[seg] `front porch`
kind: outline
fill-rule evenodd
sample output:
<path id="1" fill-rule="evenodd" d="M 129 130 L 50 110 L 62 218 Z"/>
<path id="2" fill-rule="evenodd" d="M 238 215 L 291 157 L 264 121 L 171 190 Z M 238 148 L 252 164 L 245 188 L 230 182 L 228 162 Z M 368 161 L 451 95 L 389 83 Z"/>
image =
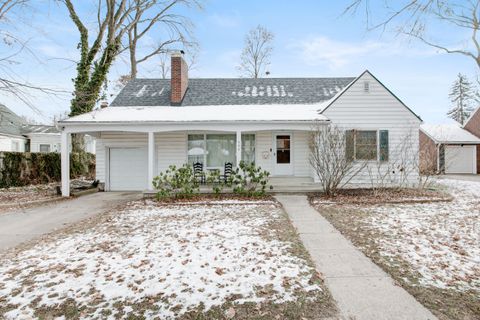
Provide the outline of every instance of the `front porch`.
<path id="1" fill-rule="evenodd" d="M 185 164 L 192 165 L 199 162 L 204 171 L 218 170 L 222 174 L 226 164 L 231 163 L 234 168 L 239 166 L 240 161 L 253 162 L 264 170 L 271 172 L 273 192 L 292 192 L 314 191 L 318 188 L 313 181 L 314 174 L 309 164 L 309 151 L 308 144 L 312 128 L 319 124 L 328 125 L 327 121 L 310 120 L 244 121 L 151 121 L 118 123 L 114 122 L 98 123 L 99 118 L 97 113 L 94 119 L 89 117 L 89 121 L 64 121 L 62 133 L 62 196 L 69 196 L 69 146 L 72 133 L 82 133 L 97 137 L 97 159 L 96 178 L 105 185 L 105 191 L 143 191 L 147 194 L 155 193 L 152 182 L 155 176 L 164 171 L 171 165 L 179 167 Z M 155 111 L 160 108 L 150 108 Z"/>

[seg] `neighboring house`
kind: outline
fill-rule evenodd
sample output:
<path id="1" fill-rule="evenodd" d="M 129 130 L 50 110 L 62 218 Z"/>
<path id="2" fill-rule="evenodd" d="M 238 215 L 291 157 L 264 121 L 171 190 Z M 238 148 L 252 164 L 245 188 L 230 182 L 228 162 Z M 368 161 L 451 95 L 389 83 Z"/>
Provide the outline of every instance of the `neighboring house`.
<path id="1" fill-rule="evenodd" d="M 477 108 L 471 115 L 463 127 L 463 128 L 471 133 L 476 136 L 480 138 L 480 107 L 477 107 Z M 480 144 L 478 145 L 477 146 L 476 155 L 477 169 L 477 173 L 480 174 Z"/>
<path id="2" fill-rule="evenodd" d="M 0 151 L 5 151 L 24 152 L 28 146 L 28 139 L 23 135 L 22 128 L 24 120 L 14 113 L 4 105 L 0 104 Z"/>
<path id="3" fill-rule="evenodd" d="M 471 133 L 459 124 L 453 124 L 431 125 L 422 124 L 420 128 L 420 163 L 421 171 L 425 173 L 468 174 L 476 174 L 480 172 L 479 150 L 480 144 L 480 138 Z"/>
<path id="4" fill-rule="evenodd" d="M 173 164 L 180 165 L 185 163 L 202 162 L 205 170 L 222 169 L 227 161 L 237 165 L 242 160 L 252 161 L 271 173 L 272 178 L 281 177 L 285 181 L 308 181 L 313 184 L 318 179 L 309 163 L 309 138 L 314 127 L 336 125 L 346 130 L 353 130 L 354 159 L 358 165 L 366 161 L 384 172 L 392 169 L 388 164 L 399 163 L 401 159 L 407 159 L 408 163 L 399 164 L 397 172 L 405 172 L 406 166 L 414 173 L 408 177 L 413 183 L 418 177 L 418 154 L 418 133 L 421 119 L 413 112 L 367 70 L 357 77 L 321 78 L 207 79 L 188 79 L 186 64 L 180 54 L 173 54 L 171 61 L 171 79 L 135 79 L 129 82 L 108 107 L 61 121 L 59 125 L 62 129 L 62 142 L 68 142 L 72 133 L 84 132 L 95 133 L 97 138 L 96 178 L 105 183 L 106 190 L 152 190 L 152 178 Z M 62 150 L 62 191 L 65 196 L 69 195 L 68 150 L 65 146 Z M 351 185 L 370 185 L 373 170 L 364 169 L 356 178 L 351 181 Z M 406 145 L 413 151 L 408 156 L 400 155 L 400 147 Z M 411 142 L 406 143 L 407 136 L 411 138 Z"/>
<path id="5" fill-rule="evenodd" d="M 4 151 L 23 152 L 27 151 L 32 152 L 60 152 L 60 140 L 61 135 L 59 130 L 55 126 L 41 125 L 33 125 L 28 123 L 5 106 L 0 104 L 0 151 Z M 91 136 L 86 135 L 85 138 L 85 151 L 95 153 L 95 139 Z"/>

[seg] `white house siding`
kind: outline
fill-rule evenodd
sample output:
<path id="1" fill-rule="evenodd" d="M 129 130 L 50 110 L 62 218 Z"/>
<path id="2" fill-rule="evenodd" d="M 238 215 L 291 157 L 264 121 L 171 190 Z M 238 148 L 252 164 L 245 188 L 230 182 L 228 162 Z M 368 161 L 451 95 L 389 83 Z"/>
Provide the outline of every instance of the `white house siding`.
<path id="1" fill-rule="evenodd" d="M 171 165 L 181 166 L 187 162 L 187 132 L 172 132 L 170 133 L 160 133 L 155 135 L 155 144 L 157 148 L 157 154 L 156 152 L 157 162 L 157 173 L 165 171 Z"/>
<path id="2" fill-rule="evenodd" d="M 18 144 L 18 152 L 23 152 L 25 151 L 25 147 L 26 139 L 0 135 L 0 152 L 3 151 L 8 152 L 15 151 L 12 149 L 14 142 Z"/>
<path id="3" fill-rule="evenodd" d="M 413 184 L 418 181 L 418 148 L 420 120 L 401 103 L 367 72 L 340 96 L 323 114 L 327 116 L 333 124 L 345 129 L 384 130 L 389 130 L 389 163 L 410 163 L 407 169 L 408 175 L 408 181 Z M 379 164 L 373 161 L 368 163 L 371 169 L 370 173 L 366 168 L 350 181 L 351 185 L 368 185 L 383 175 L 375 174 Z M 401 161 L 401 155 L 407 153 L 398 151 L 404 145 L 409 146 L 407 161 Z M 380 172 L 390 169 L 388 165 L 382 163 Z M 364 91 L 365 80 L 369 82 L 369 92 Z M 400 170 L 396 167 L 396 179 Z M 390 182 L 395 183 L 395 179 Z"/>
<path id="4" fill-rule="evenodd" d="M 312 176 L 312 171 L 311 167 L 309 163 L 309 148 L 308 144 L 309 136 L 309 132 L 303 131 L 297 131 L 293 133 L 293 151 L 294 175 L 300 177 L 307 177 Z"/>
<path id="5" fill-rule="evenodd" d="M 272 169 L 272 151 L 271 153 L 272 147 L 273 137 L 271 131 L 262 131 L 260 132 L 256 132 L 255 136 L 256 140 L 256 149 L 255 160 L 256 164 L 266 171 L 273 172 Z"/>
<path id="6" fill-rule="evenodd" d="M 49 145 L 50 147 L 50 152 L 60 152 L 60 134 L 31 134 L 30 136 L 29 134 L 30 142 L 30 151 L 33 152 L 40 152 L 40 145 Z"/>

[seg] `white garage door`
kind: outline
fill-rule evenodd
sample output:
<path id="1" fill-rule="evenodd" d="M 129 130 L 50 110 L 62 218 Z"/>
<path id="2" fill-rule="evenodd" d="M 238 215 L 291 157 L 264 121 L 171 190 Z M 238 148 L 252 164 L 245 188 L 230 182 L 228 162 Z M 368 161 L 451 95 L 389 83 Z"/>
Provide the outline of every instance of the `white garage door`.
<path id="1" fill-rule="evenodd" d="M 146 148 L 110 148 L 109 178 L 110 188 L 111 191 L 144 191 L 147 187 L 147 171 L 148 161 Z"/>
<path id="2" fill-rule="evenodd" d="M 476 150 L 475 146 L 445 146 L 445 173 L 461 173 L 476 174 Z"/>

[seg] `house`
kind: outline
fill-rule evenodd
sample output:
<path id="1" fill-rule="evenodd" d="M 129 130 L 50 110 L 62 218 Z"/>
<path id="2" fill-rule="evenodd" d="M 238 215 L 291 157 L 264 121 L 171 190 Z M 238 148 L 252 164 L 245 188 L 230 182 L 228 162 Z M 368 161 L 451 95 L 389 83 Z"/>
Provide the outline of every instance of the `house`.
<path id="1" fill-rule="evenodd" d="M 427 173 L 468 174 L 475 174 L 480 173 L 480 112 L 479 107 L 462 127 L 459 123 L 434 125 L 422 124 L 420 128 L 420 163 L 421 171 Z"/>
<path id="2" fill-rule="evenodd" d="M 64 196 L 69 196 L 69 159 L 67 146 L 72 133 L 87 133 L 97 138 L 96 178 L 104 183 L 106 191 L 131 190 L 152 190 L 152 178 L 170 166 L 201 161 L 205 170 L 222 169 L 226 161 L 237 165 L 242 159 L 252 161 L 271 173 L 272 179 L 280 178 L 288 184 L 300 181 L 313 184 L 318 180 L 309 162 L 309 140 L 312 130 L 317 126 L 335 125 L 344 129 L 354 129 L 354 158 L 357 163 L 367 162 L 379 167 L 381 171 L 390 170 L 389 164 L 408 157 L 410 169 L 418 165 L 418 132 L 421 119 L 367 70 L 357 77 L 320 78 L 204 79 L 189 79 L 186 65 L 181 54 L 176 52 L 171 59 L 171 79 L 135 79 L 129 82 L 108 107 L 70 118 L 59 122 L 62 132 L 62 191 Z M 360 174 L 350 181 L 351 185 L 369 184 L 373 171 L 364 169 Z M 399 155 L 400 145 L 404 145 L 407 137 L 412 138 L 408 145 L 413 152 L 407 157 Z M 418 171 L 412 170 L 411 182 L 418 180 Z"/>
<path id="3" fill-rule="evenodd" d="M 477 107 L 467 120 L 463 127 L 463 128 L 471 133 L 476 136 L 480 138 L 480 107 Z M 480 145 L 479 143 L 476 147 L 476 153 L 477 171 L 480 175 Z"/>
<path id="4" fill-rule="evenodd" d="M 54 126 L 45 125 L 29 124 L 4 105 L 0 104 L 0 151 L 23 152 L 60 152 L 60 138 L 61 134 L 59 130 Z M 95 141 L 93 137 L 89 136 L 85 136 L 85 152 L 95 153 Z"/>
<path id="5" fill-rule="evenodd" d="M 14 113 L 4 105 L 0 103 L 0 152 L 5 151 L 24 152 L 28 144 L 28 140 L 23 134 L 22 127 L 24 123 L 24 120 Z"/>

